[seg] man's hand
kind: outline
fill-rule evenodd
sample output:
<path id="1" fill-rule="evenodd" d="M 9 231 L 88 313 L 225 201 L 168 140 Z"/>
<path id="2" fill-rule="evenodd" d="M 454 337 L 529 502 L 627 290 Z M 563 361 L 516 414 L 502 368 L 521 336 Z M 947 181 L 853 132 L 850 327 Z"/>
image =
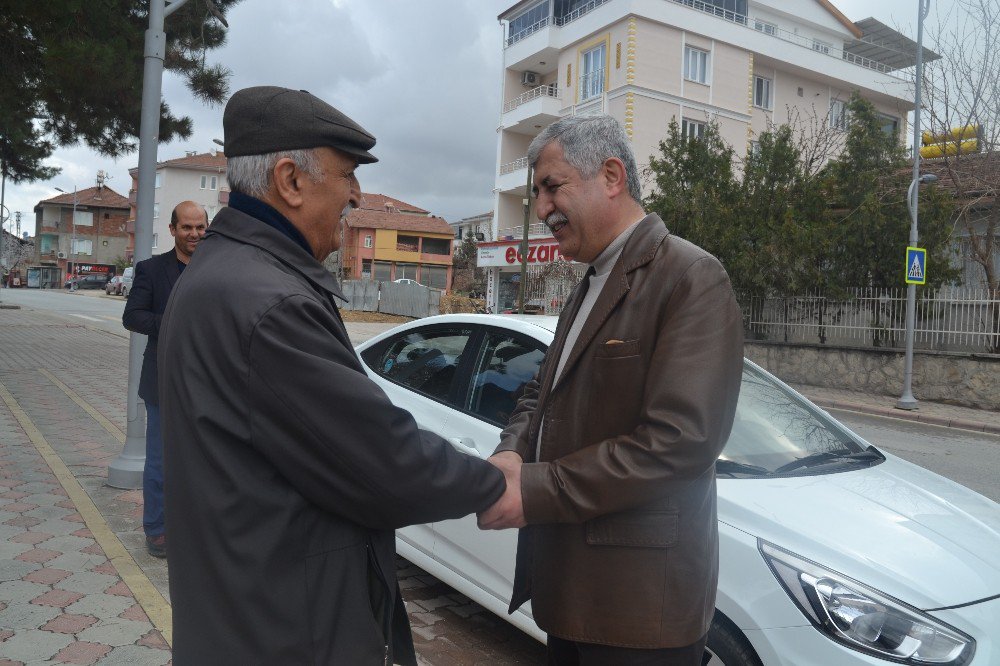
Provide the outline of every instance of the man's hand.
<path id="1" fill-rule="evenodd" d="M 488 461 L 502 471 L 505 477 L 506 489 L 503 495 L 489 508 L 477 516 L 480 529 L 499 529 L 524 527 L 526 523 L 524 518 L 520 483 L 522 459 L 518 454 L 512 451 L 505 451 L 494 455 Z"/>

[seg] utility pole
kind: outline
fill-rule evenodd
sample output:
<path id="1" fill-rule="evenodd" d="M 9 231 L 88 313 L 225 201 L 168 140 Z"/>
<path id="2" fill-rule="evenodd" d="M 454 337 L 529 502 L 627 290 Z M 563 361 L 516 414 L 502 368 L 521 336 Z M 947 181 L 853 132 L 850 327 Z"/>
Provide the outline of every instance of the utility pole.
<path id="1" fill-rule="evenodd" d="M 159 136 L 160 102 L 166 44 L 164 25 L 165 18 L 185 4 L 187 0 L 172 0 L 168 6 L 164 0 L 149 0 L 149 27 L 145 34 L 143 87 L 140 123 L 139 169 L 134 263 L 152 256 L 152 218 L 154 199 L 155 174 Z M 139 411 L 138 387 L 146 341 L 146 335 L 131 333 L 129 348 L 129 365 L 127 399 L 127 422 L 126 441 L 121 454 L 109 465 L 107 482 L 111 487 L 131 489 L 140 488 L 145 460 L 145 414 Z"/>
<path id="2" fill-rule="evenodd" d="M 523 221 L 523 234 L 521 246 L 521 260 L 519 290 L 518 301 L 518 312 L 523 315 L 525 302 L 527 264 L 529 251 L 529 242 L 528 244 L 529 230 L 530 208 L 533 169 L 529 163 L 527 170 L 527 177 L 525 195 L 523 199 L 524 214 Z"/>
<path id="3" fill-rule="evenodd" d="M 918 239 L 918 219 L 919 185 L 922 181 L 920 173 L 921 103 L 921 90 L 923 71 L 922 52 L 923 22 L 929 11 L 930 0 L 918 0 L 918 27 L 916 49 L 916 57 L 913 135 L 913 172 L 911 184 L 908 193 L 908 202 L 911 218 L 911 225 L 909 237 L 909 247 L 917 247 Z M 907 288 L 905 339 L 904 380 L 903 392 L 895 407 L 900 409 L 911 410 L 917 409 L 918 402 L 912 394 L 913 352 L 915 321 L 916 284 L 909 283 Z"/>

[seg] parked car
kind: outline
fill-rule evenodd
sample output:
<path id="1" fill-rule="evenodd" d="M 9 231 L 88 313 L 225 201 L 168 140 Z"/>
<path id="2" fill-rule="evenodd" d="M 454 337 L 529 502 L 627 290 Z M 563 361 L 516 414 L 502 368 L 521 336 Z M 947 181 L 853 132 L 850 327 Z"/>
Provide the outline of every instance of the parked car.
<path id="1" fill-rule="evenodd" d="M 107 275 L 103 274 L 88 274 L 86 275 L 74 276 L 64 283 L 64 288 L 71 289 L 104 289 L 108 279 Z"/>
<path id="2" fill-rule="evenodd" d="M 121 295 L 122 291 L 122 277 L 115 275 L 105 284 L 105 290 L 108 295 Z"/>
<path id="3" fill-rule="evenodd" d="M 715 617 L 709 635 L 704 664 L 731 666 L 854 666 L 896 663 L 962 666 L 999 666 L 1000 658 L 1000 505 L 968 489 L 876 448 L 753 362 L 745 361 L 740 399 L 731 436 L 716 465 L 721 566 Z M 411 411 L 420 427 L 436 432 L 461 451 L 483 457 L 490 456 L 526 382 L 535 374 L 555 330 L 555 316 L 441 315 L 403 324 L 357 347 L 367 371 L 396 404 Z M 508 617 L 517 531 L 480 532 L 474 516 L 397 530 L 398 553 L 541 641 L 545 634 L 533 623 L 529 604 Z"/>
<path id="4" fill-rule="evenodd" d="M 394 283 L 399 284 L 413 285 L 422 286 L 420 283 L 415 280 L 407 278 L 394 279 Z"/>
<path id="5" fill-rule="evenodd" d="M 131 290 L 133 281 L 134 271 L 134 267 L 127 267 L 123 270 L 122 277 L 121 295 L 127 298 Z"/>

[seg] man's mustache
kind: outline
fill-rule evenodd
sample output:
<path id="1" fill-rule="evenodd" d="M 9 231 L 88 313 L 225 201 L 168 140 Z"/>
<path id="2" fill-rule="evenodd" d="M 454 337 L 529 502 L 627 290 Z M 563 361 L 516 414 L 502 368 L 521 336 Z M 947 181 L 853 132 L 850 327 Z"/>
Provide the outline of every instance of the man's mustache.
<path id="1" fill-rule="evenodd" d="M 556 231 L 568 222 L 568 219 L 562 213 L 554 212 L 547 217 L 543 222 L 550 231 Z"/>

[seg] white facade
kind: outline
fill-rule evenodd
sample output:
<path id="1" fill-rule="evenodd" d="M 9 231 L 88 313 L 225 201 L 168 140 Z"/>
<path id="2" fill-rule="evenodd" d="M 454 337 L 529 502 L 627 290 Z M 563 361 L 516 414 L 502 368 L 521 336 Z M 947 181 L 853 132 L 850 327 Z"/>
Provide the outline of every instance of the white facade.
<path id="1" fill-rule="evenodd" d="M 161 162 L 157 166 L 154 195 L 153 234 L 152 254 L 156 255 L 173 249 L 174 243 L 168 227 L 173 209 L 183 201 L 191 200 L 200 205 L 206 210 L 210 224 L 214 216 L 228 201 L 229 189 L 226 177 L 226 158 L 220 151 L 199 154 L 190 151 L 185 157 Z M 133 189 L 130 197 L 133 207 L 132 220 L 136 219 L 134 213 L 137 170 L 130 170 L 133 180 Z"/>
<path id="2" fill-rule="evenodd" d="M 770 127 L 796 120 L 807 136 L 818 127 L 840 129 L 840 110 L 856 89 L 884 115 L 888 130 L 906 137 L 906 115 L 912 108 L 912 86 L 899 74 L 901 46 L 907 39 L 870 19 L 855 25 L 824 0 L 527 0 L 511 7 L 499 17 L 504 30 L 502 96 L 496 168 L 493 238 L 515 244 L 522 235 L 528 144 L 544 127 L 564 116 L 606 112 L 620 120 L 632 140 L 640 169 L 645 168 L 672 120 L 695 137 L 710 122 L 716 123 L 722 136 L 740 156 L 751 149 L 756 136 Z M 540 238 L 548 234 L 531 212 L 529 235 Z M 504 269 L 492 268 L 490 286 L 504 279 Z M 497 310 L 504 308 L 494 291 L 487 296 Z M 887 34 L 898 43 L 885 48 Z"/>

